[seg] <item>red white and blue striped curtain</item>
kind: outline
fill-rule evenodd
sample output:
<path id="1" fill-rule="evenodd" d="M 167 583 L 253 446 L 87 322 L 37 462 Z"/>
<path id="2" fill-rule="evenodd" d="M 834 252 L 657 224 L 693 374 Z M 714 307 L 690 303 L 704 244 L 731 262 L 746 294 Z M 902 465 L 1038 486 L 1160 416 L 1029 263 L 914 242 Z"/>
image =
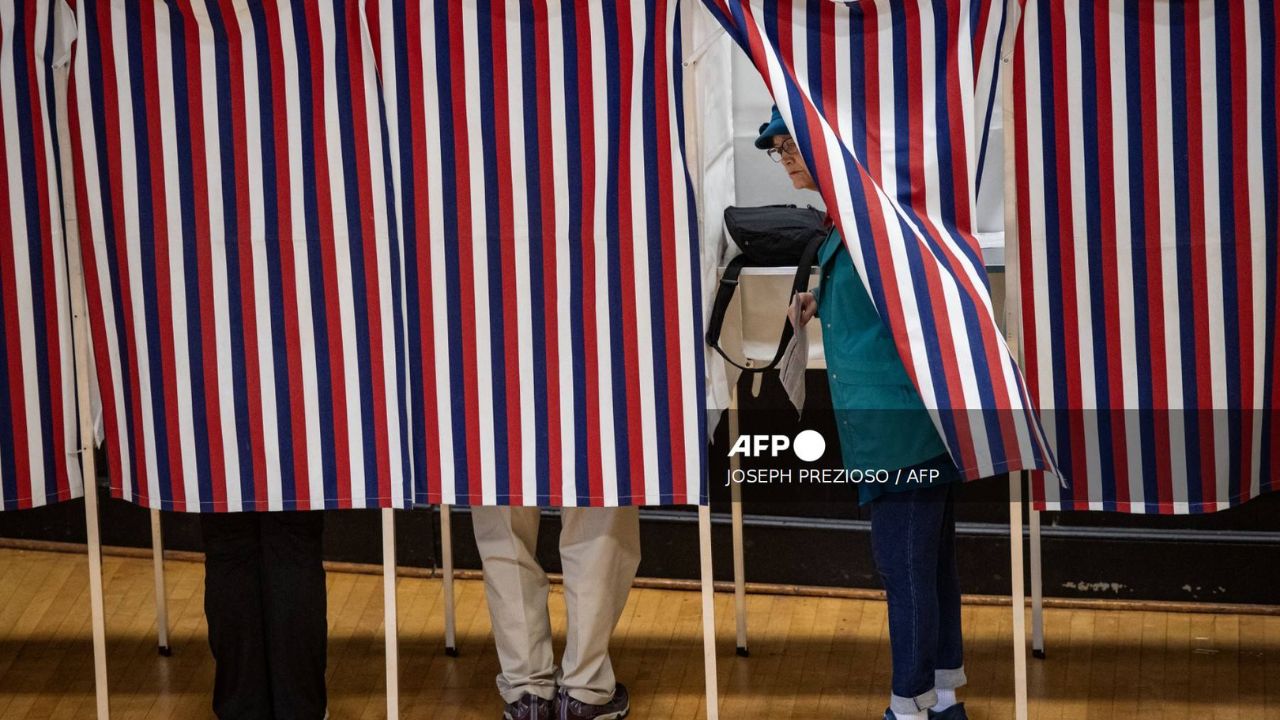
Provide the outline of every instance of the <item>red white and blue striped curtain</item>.
<path id="1" fill-rule="evenodd" d="M 0 328 L 0 510 L 29 508 L 82 495 L 80 467 L 76 460 L 79 434 L 62 193 L 63 165 L 67 150 L 60 142 L 58 121 L 64 106 L 74 23 L 70 9 L 60 0 L 6 0 L 0 3 Z"/>
<path id="2" fill-rule="evenodd" d="M 683 152 L 680 18 L 677 0 L 379 0 L 369 2 L 391 128 L 389 135 L 405 238 L 412 412 L 422 500 L 434 503 L 565 506 L 705 503 L 706 432 L 699 258 L 694 208 Z"/>
<path id="3" fill-rule="evenodd" d="M 401 254 L 375 60 L 363 1 L 130 0 L 79 4 L 72 126 L 79 154 L 75 181 L 97 372 L 102 392 L 112 494 L 148 507 L 187 511 L 234 511 L 407 506 L 412 500 Z"/>
<path id="4" fill-rule="evenodd" d="M 985 267 L 974 229 L 978 143 L 981 136 L 975 89 L 983 48 L 994 53 L 988 33 L 978 32 L 999 18 L 995 9 L 973 5 L 997 0 L 865 0 L 845 3 L 826 0 L 703 0 L 760 70 L 810 167 L 871 296 L 959 469 L 970 479 L 1020 469 L 1052 466 L 1020 372 L 994 319 Z"/>
<path id="5" fill-rule="evenodd" d="M 1014 58 L 1018 263 L 1028 384 L 1061 465 L 1064 488 L 1052 477 L 1033 485 L 1036 506 L 1045 509 L 1173 513 L 1212 512 L 1280 488 L 1280 384 L 1277 233 L 1280 166 L 1278 126 L 1280 11 L 1273 0 L 1174 2 L 1163 0 L 1027 1 Z"/>

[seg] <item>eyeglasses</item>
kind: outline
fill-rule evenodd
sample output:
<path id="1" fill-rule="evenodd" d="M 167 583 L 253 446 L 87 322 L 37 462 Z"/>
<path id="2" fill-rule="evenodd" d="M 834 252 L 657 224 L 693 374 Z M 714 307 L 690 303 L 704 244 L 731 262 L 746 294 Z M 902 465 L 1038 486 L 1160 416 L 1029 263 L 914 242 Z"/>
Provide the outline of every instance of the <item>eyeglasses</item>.
<path id="1" fill-rule="evenodd" d="M 797 145 L 793 139 L 787 139 L 778 146 L 766 149 L 768 156 L 776 163 L 781 163 L 785 155 L 798 156 L 800 152 Z"/>

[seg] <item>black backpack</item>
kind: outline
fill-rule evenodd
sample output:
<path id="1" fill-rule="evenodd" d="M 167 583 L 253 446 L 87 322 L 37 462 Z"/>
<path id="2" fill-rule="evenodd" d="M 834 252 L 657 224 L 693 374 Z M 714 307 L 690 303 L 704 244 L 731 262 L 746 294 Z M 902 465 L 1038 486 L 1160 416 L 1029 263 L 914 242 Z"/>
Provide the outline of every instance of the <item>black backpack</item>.
<path id="1" fill-rule="evenodd" d="M 768 366 L 748 367 L 731 358 L 720 345 L 720 338 L 726 313 L 735 293 L 743 267 L 797 267 L 790 297 L 808 290 L 809 278 L 819 247 L 830 231 L 823 213 L 811 207 L 799 208 L 793 205 L 773 205 L 760 207 L 730 207 L 725 209 L 724 218 L 727 231 L 742 253 L 729 262 L 720 280 L 705 339 L 707 344 L 718 352 L 731 365 L 748 372 L 763 372 L 775 368 L 781 361 L 794 334 L 794 328 L 789 318 L 785 319 L 782 334 L 776 354 Z"/>

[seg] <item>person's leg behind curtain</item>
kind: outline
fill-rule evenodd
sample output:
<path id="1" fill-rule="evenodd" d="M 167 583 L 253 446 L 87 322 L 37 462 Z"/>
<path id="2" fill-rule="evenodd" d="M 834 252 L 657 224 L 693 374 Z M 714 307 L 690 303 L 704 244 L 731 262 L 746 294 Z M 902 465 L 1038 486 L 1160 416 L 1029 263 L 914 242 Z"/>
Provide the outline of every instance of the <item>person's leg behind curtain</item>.
<path id="1" fill-rule="evenodd" d="M 593 705 L 605 705 L 614 697 L 616 681 L 609 653 L 610 638 L 625 606 L 640 560 L 638 508 L 633 507 L 615 508 L 563 508 L 560 551 L 564 575 L 564 589 L 568 619 L 561 685 L 572 698 Z"/>
<path id="2" fill-rule="evenodd" d="M 204 605 L 208 628 L 208 642 L 215 661 L 215 675 L 212 705 L 214 714 L 222 720 L 271 720 L 273 713 L 262 605 L 263 591 L 260 574 L 262 558 L 258 515 L 253 513 L 208 513 L 200 516 L 205 562 L 205 582 Z"/>
<path id="3" fill-rule="evenodd" d="M 938 623 L 938 642 L 936 652 L 935 684 L 937 689 L 954 691 L 967 683 L 963 665 L 962 613 L 962 598 L 956 558 L 955 537 L 955 497 L 958 491 L 957 484 L 948 484 L 940 535 L 937 576 L 937 587 L 939 618 Z"/>
<path id="4" fill-rule="evenodd" d="M 305 512 L 261 512 L 263 600 L 269 674 L 276 720 L 321 720 L 325 716 L 327 701 L 325 676 L 327 660 L 327 599 L 323 553 L 324 515 L 319 511 Z"/>
<path id="5" fill-rule="evenodd" d="M 938 558 L 948 487 L 944 485 L 908 491 L 888 493 L 871 503 L 873 553 L 886 591 L 893 673 L 890 709 L 898 715 L 918 714 L 936 704 L 935 678 L 939 625 Z"/>
<path id="6" fill-rule="evenodd" d="M 549 588 L 548 578 L 535 557 L 541 510 L 535 507 L 477 507 L 470 509 L 478 550 L 482 560 L 487 601 L 501 670 L 497 678 L 498 690 L 506 703 L 515 703 L 526 693 L 548 700 L 554 699 L 556 692 L 556 670 L 552 645 L 552 634 L 547 604 Z"/>

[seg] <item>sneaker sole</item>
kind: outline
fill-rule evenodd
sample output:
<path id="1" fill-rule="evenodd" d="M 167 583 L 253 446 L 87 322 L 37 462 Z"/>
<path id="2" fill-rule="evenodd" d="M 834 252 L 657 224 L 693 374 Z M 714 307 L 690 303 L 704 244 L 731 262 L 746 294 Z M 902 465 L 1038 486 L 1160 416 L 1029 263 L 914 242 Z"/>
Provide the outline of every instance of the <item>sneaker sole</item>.
<path id="1" fill-rule="evenodd" d="M 623 720 L 629 716 L 630 708 L 628 707 L 618 712 L 610 714 L 596 716 L 593 720 Z"/>

